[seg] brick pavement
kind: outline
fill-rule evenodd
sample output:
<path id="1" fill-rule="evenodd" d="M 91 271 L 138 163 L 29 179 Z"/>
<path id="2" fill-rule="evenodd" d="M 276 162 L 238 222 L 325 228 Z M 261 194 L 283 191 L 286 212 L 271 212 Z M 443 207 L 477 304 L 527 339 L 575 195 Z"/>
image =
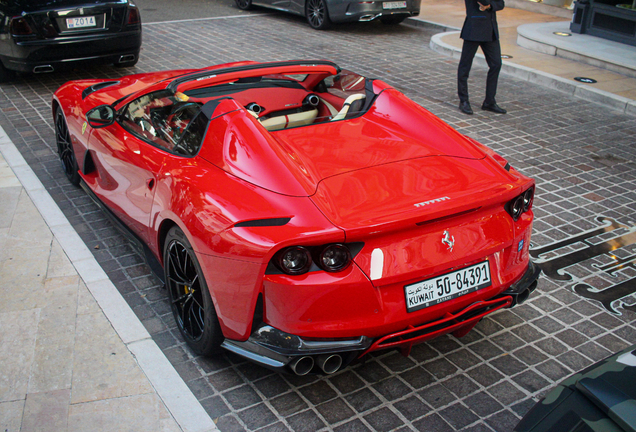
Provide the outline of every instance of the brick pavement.
<path id="1" fill-rule="evenodd" d="M 449 336 L 415 347 L 408 359 L 395 352 L 381 352 L 334 375 L 305 377 L 275 374 L 228 353 L 215 358 L 194 357 L 179 338 L 164 291 L 137 254 L 82 191 L 67 184 L 58 164 L 49 104 L 51 93 L 66 80 L 90 77 L 115 77 L 127 72 L 105 66 L 52 75 L 26 76 L 14 83 L 0 86 L 0 123 L 161 348 L 222 431 L 248 430 L 341 431 L 373 430 L 508 431 L 541 395 L 564 377 L 636 341 L 635 310 L 634 245 L 628 242 L 614 252 L 626 264 L 612 273 L 602 268 L 613 258 L 603 253 L 568 268 L 570 281 L 542 277 L 537 291 L 525 305 L 487 317 L 462 340 Z M 621 227 L 604 235 L 613 238 L 630 232 L 636 218 L 636 120 L 590 103 L 504 76 L 500 80 L 498 102 L 510 111 L 505 117 L 479 111 L 469 118 L 456 109 L 455 78 L 457 62 L 436 54 L 427 47 L 433 30 L 401 26 L 390 28 L 377 23 L 343 25 L 326 32 L 313 32 L 301 18 L 279 14 L 144 26 L 144 47 L 136 72 L 192 67 L 246 59 L 265 61 L 301 58 L 325 58 L 364 74 L 387 81 L 462 132 L 494 148 L 520 170 L 535 177 L 538 183 L 534 247 L 546 246 L 600 226 L 597 215 L 613 218 Z M 613 304 L 616 313 L 572 290 L 575 285 L 587 284 L 598 289 L 609 288 L 622 281 L 628 294 Z M 476 96 L 485 82 L 485 69 L 475 68 L 469 85 Z M 567 250 L 560 248 L 541 260 L 557 264 Z M 567 246 L 573 250 L 587 247 L 580 241 Z M 598 235 L 590 240 L 597 243 L 608 239 Z"/>

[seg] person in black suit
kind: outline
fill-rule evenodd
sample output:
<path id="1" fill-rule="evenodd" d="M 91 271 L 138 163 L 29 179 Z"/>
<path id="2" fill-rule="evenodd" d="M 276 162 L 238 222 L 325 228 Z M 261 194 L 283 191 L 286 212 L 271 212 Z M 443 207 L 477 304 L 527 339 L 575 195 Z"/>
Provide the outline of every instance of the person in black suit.
<path id="1" fill-rule="evenodd" d="M 459 110 L 466 114 L 474 114 L 469 102 L 467 82 L 474 57 L 478 48 L 481 47 L 489 67 L 487 78 L 486 96 L 481 109 L 505 115 L 506 110 L 498 106 L 495 100 L 498 78 L 502 64 L 498 28 L 496 18 L 496 11 L 504 9 L 504 0 L 465 0 L 466 10 L 467 15 L 460 36 L 464 41 L 458 69 L 458 94 L 460 101 Z"/>

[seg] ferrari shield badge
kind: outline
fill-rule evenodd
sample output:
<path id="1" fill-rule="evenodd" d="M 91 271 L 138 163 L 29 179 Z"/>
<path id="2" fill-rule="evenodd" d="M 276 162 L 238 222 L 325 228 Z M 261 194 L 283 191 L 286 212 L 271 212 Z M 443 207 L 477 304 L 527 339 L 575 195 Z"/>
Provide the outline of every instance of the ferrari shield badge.
<path id="1" fill-rule="evenodd" d="M 87 127 L 87 122 L 84 122 L 82 126 L 82 135 L 84 134 Z"/>
<path id="2" fill-rule="evenodd" d="M 443 234 L 442 243 L 446 245 L 448 249 L 448 250 L 452 252 L 455 240 L 454 241 L 454 236 L 450 235 L 449 231 L 444 231 Z"/>

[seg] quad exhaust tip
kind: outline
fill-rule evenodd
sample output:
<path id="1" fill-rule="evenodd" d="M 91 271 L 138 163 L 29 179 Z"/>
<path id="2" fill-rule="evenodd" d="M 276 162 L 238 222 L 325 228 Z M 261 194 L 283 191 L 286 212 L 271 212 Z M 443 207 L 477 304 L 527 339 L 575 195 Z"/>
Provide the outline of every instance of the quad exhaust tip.
<path id="1" fill-rule="evenodd" d="M 316 363 L 321 370 L 326 374 L 332 374 L 339 370 L 342 364 L 342 359 L 340 355 L 321 355 L 316 358 Z"/>
<path id="2" fill-rule="evenodd" d="M 309 373 L 313 369 L 314 363 L 314 359 L 309 356 L 303 356 L 295 359 L 290 363 L 290 367 L 296 375 L 303 376 Z"/>
<path id="3" fill-rule="evenodd" d="M 294 373 L 299 376 L 304 376 L 311 372 L 315 365 L 326 374 L 332 374 L 338 371 L 341 367 L 343 362 L 341 356 L 336 354 L 325 354 L 323 355 L 318 355 L 315 359 L 310 356 L 303 356 L 295 358 L 289 365 L 289 366 Z"/>
<path id="4" fill-rule="evenodd" d="M 54 71 L 54 70 L 53 66 L 49 65 L 41 65 L 33 68 L 33 73 L 37 73 L 35 74 L 42 73 L 49 73 Z"/>

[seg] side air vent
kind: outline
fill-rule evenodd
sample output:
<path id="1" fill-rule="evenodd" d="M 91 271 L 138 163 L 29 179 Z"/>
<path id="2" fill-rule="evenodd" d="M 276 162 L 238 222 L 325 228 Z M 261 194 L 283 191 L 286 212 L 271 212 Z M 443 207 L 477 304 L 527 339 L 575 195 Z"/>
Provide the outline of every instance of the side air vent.
<path id="1" fill-rule="evenodd" d="M 103 82 L 95 84 L 86 88 L 82 91 L 82 99 L 84 99 L 91 94 L 99 90 L 109 86 L 115 85 L 121 83 L 118 81 L 106 81 L 108 82 Z"/>

